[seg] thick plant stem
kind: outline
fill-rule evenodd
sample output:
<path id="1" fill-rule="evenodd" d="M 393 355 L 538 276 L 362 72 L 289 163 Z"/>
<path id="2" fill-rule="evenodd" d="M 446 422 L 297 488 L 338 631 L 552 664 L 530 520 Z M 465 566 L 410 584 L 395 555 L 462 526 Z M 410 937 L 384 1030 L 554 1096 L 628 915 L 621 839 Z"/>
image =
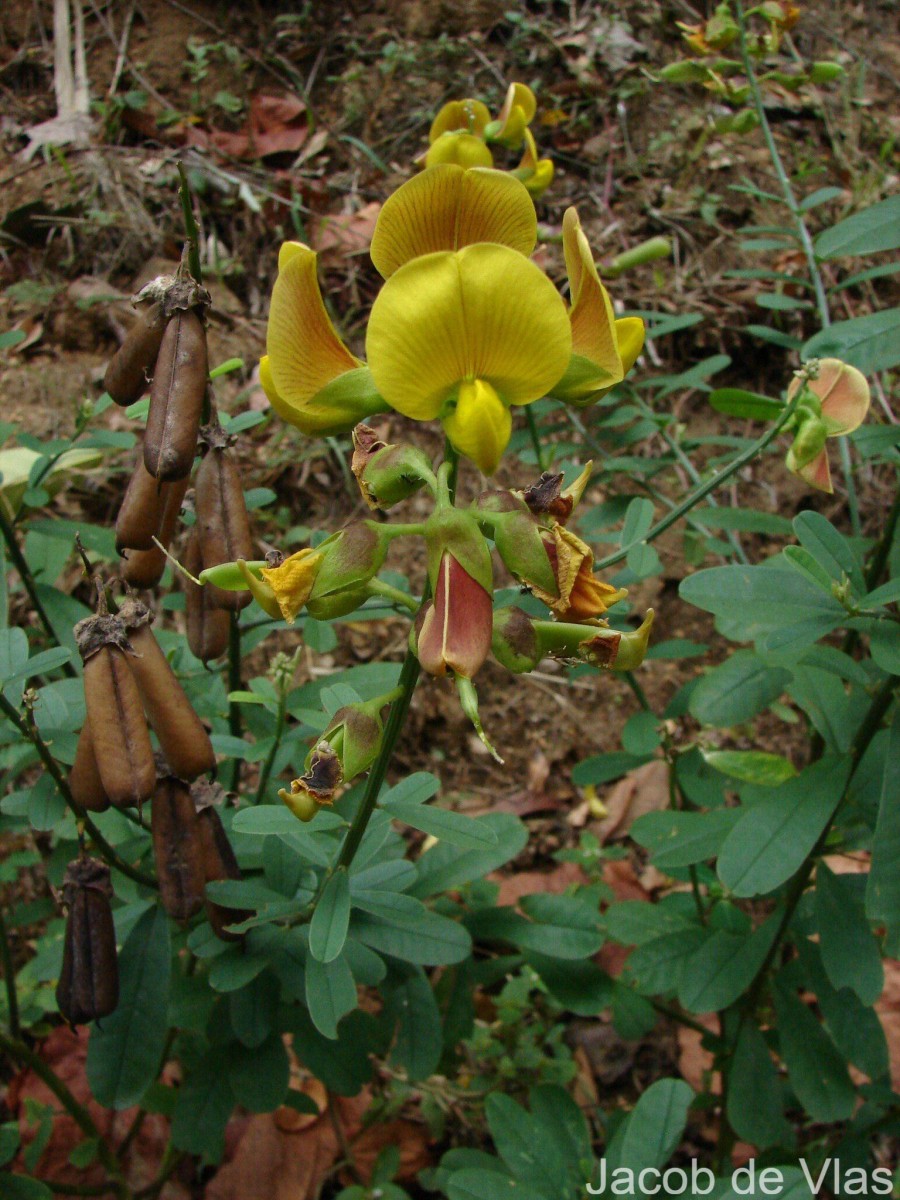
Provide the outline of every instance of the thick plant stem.
<path id="1" fill-rule="evenodd" d="M 15 530 L 9 519 L 2 500 L 0 500 L 0 530 L 11 560 L 19 576 L 34 611 L 49 638 L 55 643 L 59 640 L 47 613 L 38 595 L 35 580 L 19 545 Z M 69 677 L 76 677 L 78 673 L 72 663 L 68 662 L 62 668 Z"/>
<path id="2" fill-rule="evenodd" d="M 798 235 L 805 257 L 815 296 L 817 313 L 822 330 L 830 327 L 831 317 L 824 282 L 821 275 L 812 238 L 805 222 L 780 155 L 767 117 L 753 63 L 747 43 L 746 23 L 742 3 L 738 0 L 736 10 L 740 31 L 740 49 L 744 70 L 749 84 L 754 107 L 772 164 L 786 203 L 794 219 Z M 858 537 L 861 533 L 861 522 L 849 446 L 845 437 L 841 437 L 838 443 L 847 492 L 847 498 L 853 532 Z"/>
<path id="3" fill-rule="evenodd" d="M 271 775 L 275 760 L 279 750 L 285 726 L 287 713 L 287 686 L 283 681 L 280 691 L 273 742 L 272 746 L 261 770 L 254 800 L 254 804 L 260 804 L 264 798 Z"/>
<path id="4" fill-rule="evenodd" d="M 769 430 L 723 469 L 691 493 L 648 531 L 644 537 L 633 542 L 606 556 L 594 564 L 595 571 L 600 571 L 624 559 L 633 546 L 653 541 L 709 494 L 715 490 L 766 447 L 789 421 L 793 417 L 800 395 L 798 391 Z"/>
<path id="5" fill-rule="evenodd" d="M 402 666 L 398 687 L 401 695 L 392 705 L 386 722 L 380 753 L 370 772 L 362 800 L 341 848 L 335 869 L 350 867 L 375 808 L 395 746 L 407 715 L 421 668 L 417 658 L 410 649 L 407 654 Z"/>
<path id="6" fill-rule="evenodd" d="M 17 1039 L 20 1035 L 20 1022 L 14 968 L 6 924 L 3 915 L 2 909 L 0 909 L 0 957 L 2 961 L 5 985 L 7 996 L 8 1020 L 11 1035 Z"/>
<path id="7" fill-rule="evenodd" d="M 76 1098 L 67 1086 L 44 1060 L 19 1039 L 9 1037 L 0 1030 L 0 1050 L 33 1071 L 57 1098 L 88 1139 L 96 1140 L 98 1158 L 114 1182 L 109 1190 L 114 1190 L 121 1200 L 128 1200 L 131 1194 L 117 1158 L 104 1139 L 88 1111 Z"/>
<path id="8" fill-rule="evenodd" d="M 53 779 L 63 798 L 90 836 L 98 852 L 109 865 L 136 882 L 158 890 L 158 885 L 155 878 L 132 866 L 123 859 L 104 837 L 87 812 L 74 800 L 66 778 L 34 724 L 26 721 L 10 702 L 0 692 L 0 710 L 14 725 L 23 737 L 32 743 L 46 769 Z"/>

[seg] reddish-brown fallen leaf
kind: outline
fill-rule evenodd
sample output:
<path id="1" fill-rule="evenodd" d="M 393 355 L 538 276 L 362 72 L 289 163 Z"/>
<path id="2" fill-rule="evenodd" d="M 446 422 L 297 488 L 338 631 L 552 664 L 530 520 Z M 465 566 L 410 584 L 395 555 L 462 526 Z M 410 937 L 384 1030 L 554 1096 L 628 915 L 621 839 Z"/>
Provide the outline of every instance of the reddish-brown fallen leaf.
<path id="1" fill-rule="evenodd" d="M 554 894 L 561 894 L 574 884 L 585 884 L 589 882 L 581 867 L 574 863 L 565 862 L 559 864 L 548 872 L 532 871 L 525 871 L 510 875 L 491 874 L 488 878 L 501 884 L 497 903 L 501 905 L 514 905 L 520 897 L 538 892 Z"/>
<path id="2" fill-rule="evenodd" d="M 432 1165 L 432 1157 L 429 1150 L 430 1139 L 423 1125 L 401 1118 L 385 1123 L 376 1123 L 363 1130 L 351 1143 L 351 1150 L 355 1167 L 360 1177 L 366 1182 L 370 1181 L 373 1169 L 378 1156 L 386 1146 L 395 1145 L 400 1149 L 400 1163 L 396 1179 L 400 1182 L 414 1182 L 421 1171 Z M 340 1177 L 345 1186 L 354 1182 L 351 1172 L 343 1170 Z"/>
<path id="3" fill-rule="evenodd" d="M 679 1050 L 678 1068 L 686 1082 L 698 1092 L 705 1090 L 711 1077 L 713 1094 L 719 1094 L 721 1090 L 720 1077 L 718 1073 L 711 1075 L 715 1056 L 701 1045 L 703 1035 L 692 1029 L 679 1025 L 677 1035 Z M 713 1033 L 718 1033 L 719 1022 L 715 1015 L 708 1014 L 695 1018 Z"/>
<path id="4" fill-rule="evenodd" d="M 892 1087 L 896 1090 L 900 1090 L 900 961 L 893 959 L 884 959 L 885 986 L 882 994 L 875 1007 L 884 1029 L 888 1045 L 891 1067 L 891 1077 Z"/>
<path id="5" fill-rule="evenodd" d="M 187 125 L 184 132 L 186 143 L 205 149 L 211 149 L 233 158 L 254 160 L 284 153 L 297 153 L 305 143 L 309 134 L 305 104 L 297 97 L 291 94 L 273 95 L 258 93 L 251 98 L 248 116 L 243 128 L 237 132 L 214 129 L 206 130 L 194 125 Z"/>
<path id="6" fill-rule="evenodd" d="M 602 844 L 614 838 L 624 837 L 638 818 L 650 812 L 666 809 L 669 805 L 669 766 L 663 759 L 655 759 L 627 773 L 603 798 L 608 814 L 593 827 Z"/>
<path id="7" fill-rule="evenodd" d="M 327 214 L 311 231 L 311 245 L 325 261 L 335 261 L 367 252 L 381 207 L 380 201 L 372 201 L 354 213 L 346 214 Z"/>

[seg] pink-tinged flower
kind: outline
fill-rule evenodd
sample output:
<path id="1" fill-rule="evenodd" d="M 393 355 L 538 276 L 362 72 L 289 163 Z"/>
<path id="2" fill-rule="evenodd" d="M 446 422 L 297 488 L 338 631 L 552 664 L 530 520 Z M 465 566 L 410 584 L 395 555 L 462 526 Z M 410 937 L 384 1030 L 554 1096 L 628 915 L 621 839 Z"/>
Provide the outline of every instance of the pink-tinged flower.
<path id="1" fill-rule="evenodd" d="M 417 621 L 416 653 L 424 670 L 433 675 L 444 676 L 450 671 L 465 678 L 471 678 L 483 664 L 490 650 L 493 625 L 493 607 L 491 593 L 472 577 L 449 551 L 444 551 L 440 561 L 433 600 L 426 605 Z"/>
<path id="2" fill-rule="evenodd" d="M 813 487 L 828 493 L 833 492 L 825 439 L 851 433 L 864 421 L 870 405 L 870 391 L 866 379 L 859 370 L 835 358 L 819 360 L 817 377 L 810 379 L 797 376 L 790 385 L 787 395 L 790 401 L 804 385 L 807 390 L 807 397 L 801 397 L 799 404 L 801 417 L 793 443 L 786 457 L 786 467 Z"/>

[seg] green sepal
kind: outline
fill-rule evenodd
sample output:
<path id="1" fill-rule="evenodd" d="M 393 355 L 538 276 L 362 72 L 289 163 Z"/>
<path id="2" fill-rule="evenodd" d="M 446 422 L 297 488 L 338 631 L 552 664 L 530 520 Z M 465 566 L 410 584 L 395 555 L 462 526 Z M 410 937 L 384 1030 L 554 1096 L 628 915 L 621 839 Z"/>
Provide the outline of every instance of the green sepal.
<path id="1" fill-rule="evenodd" d="M 436 591 L 441 561 L 445 552 L 449 552 L 472 579 L 481 585 L 491 595 L 493 591 L 493 575 L 490 551 L 473 513 L 440 503 L 425 524 L 425 536 L 427 548 L 429 578 L 432 590 Z"/>

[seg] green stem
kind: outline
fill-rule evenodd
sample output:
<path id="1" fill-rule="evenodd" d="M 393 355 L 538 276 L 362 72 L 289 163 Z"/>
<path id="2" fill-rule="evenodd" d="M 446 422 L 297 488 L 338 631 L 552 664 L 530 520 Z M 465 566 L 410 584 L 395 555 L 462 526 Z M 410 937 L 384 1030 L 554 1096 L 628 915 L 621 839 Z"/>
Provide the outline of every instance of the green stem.
<path id="1" fill-rule="evenodd" d="M 57 634 L 37 593 L 37 587 L 33 575 L 21 549 L 13 526 L 10 521 L 5 508 L 5 502 L 0 497 L 0 529 L 10 557 L 31 603 L 33 609 L 48 636 L 54 643 L 58 642 Z M 77 677 L 78 672 L 71 662 L 67 662 L 62 669 L 71 677 Z"/>
<path id="2" fill-rule="evenodd" d="M 373 595 L 382 597 L 391 601 L 395 604 L 406 608 L 413 612 L 417 612 L 419 607 L 419 601 L 409 595 L 398 588 L 394 587 L 379 579 L 371 579 L 367 585 L 367 590 Z"/>
<path id="3" fill-rule="evenodd" d="M 231 612 L 228 654 L 228 681 L 229 693 L 239 692 L 242 688 L 241 671 L 241 634 L 239 613 Z M 229 735 L 240 740 L 243 735 L 241 711 L 238 703 L 230 701 L 228 711 Z M 230 783 L 230 790 L 234 792 L 238 790 L 240 780 L 241 760 L 236 758 L 232 760 Z"/>
<path id="4" fill-rule="evenodd" d="M 86 811 L 74 800 L 67 780 L 36 727 L 22 716 L 1 692 L 0 694 L 0 709 L 26 739 L 31 742 L 67 804 L 88 833 L 98 851 L 108 864 L 136 882 L 157 890 L 158 884 L 155 878 L 128 864 L 107 841 Z"/>
<path id="5" fill-rule="evenodd" d="M 528 404 L 525 408 L 526 419 L 533 447 L 535 452 L 538 469 L 543 473 L 546 469 L 542 446 L 536 420 L 532 411 L 532 407 Z"/>
<path id="6" fill-rule="evenodd" d="M 594 564 L 595 571 L 599 571 L 624 559 L 633 546 L 653 541 L 703 499 L 721 485 L 764 449 L 777 435 L 793 416 L 799 399 L 799 390 L 769 430 L 728 464 L 722 471 L 718 472 L 691 493 L 648 531 L 644 538 L 635 541 L 606 556 Z"/>
<path id="7" fill-rule="evenodd" d="M 6 924 L 3 915 L 2 908 L 0 908 L 0 957 L 2 961 L 7 1000 L 10 1032 L 14 1038 L 19 1038 L 21 1032 L 14 966 L 11 952 Z"/>
<path id="8" fill-rule="evenodd" d="M 356 814 L 346 835 L 334 869 L 349 868 L 355 856 L 377 804 L 378 796 L 385 779 L 388 767 L 410 706 L 420 671 L 419 661 L 410 649 L 404 660 L 398 684 L 400 694 L 391 706 L 385 728 L 381 749 L 368 777 L 365 791 Z"/>
<path id="9" fill-rule="evenodd" d="M 97 1157 L 115 1183 L 114 1190 L 124 1200 L 130 1195 L 120 1164 L 87 1110 L 76 1098 L 67 1086 L 41 1057 L 19 1039 L 9 1037 L 0 1030 L 0 1050 L 29 1068 L 54 1094 L 88 1139 L 97 1141 Z"/>
<path id="10" fill-rule="evenodd" d="M 788 175 L 781 159 L 767 116 L 752 59 L 747 43 L 746 23 L 742 3 L 738 0 L 736 11 L 740 32 L 740 51 L 755 110 L 771 161 L 787 206 L 791 211 L 806 261 L 814 292 L 820 325 L 824 330 L 831 325 L 831 316 L 824 284 L 819 268 L 813 241 L 798 204 Z M 842 437 L 839 441 L 841 458 L 847 489 L 848 504 L 853 532 L 858 537 L 862 531 L 850 451 L 846 438 Z"/>
<path id="11" fill-rule="evenodd" d="M 179 161 L 177 167 L 180 183 L 178 190 L 182 208 L 186 237 L 188 244 L 188 265 L 192 276 L 198 284 L 202 283 L 202 272 L 199 254 L 199 232 L 194 215 L 192 195 L 186 172 L 183 163 Z"/>
<path id="12" fill-rule="evenodd" d="M 262 801 L 269 782 L 276 757 L 279 751 L 286 721 L 287 709 L 287 685 L 283 682 L 280 689 L 276 722 L 272 746 L 266 758 L 260 774 L 253 804 L 259 805 Z"/>

